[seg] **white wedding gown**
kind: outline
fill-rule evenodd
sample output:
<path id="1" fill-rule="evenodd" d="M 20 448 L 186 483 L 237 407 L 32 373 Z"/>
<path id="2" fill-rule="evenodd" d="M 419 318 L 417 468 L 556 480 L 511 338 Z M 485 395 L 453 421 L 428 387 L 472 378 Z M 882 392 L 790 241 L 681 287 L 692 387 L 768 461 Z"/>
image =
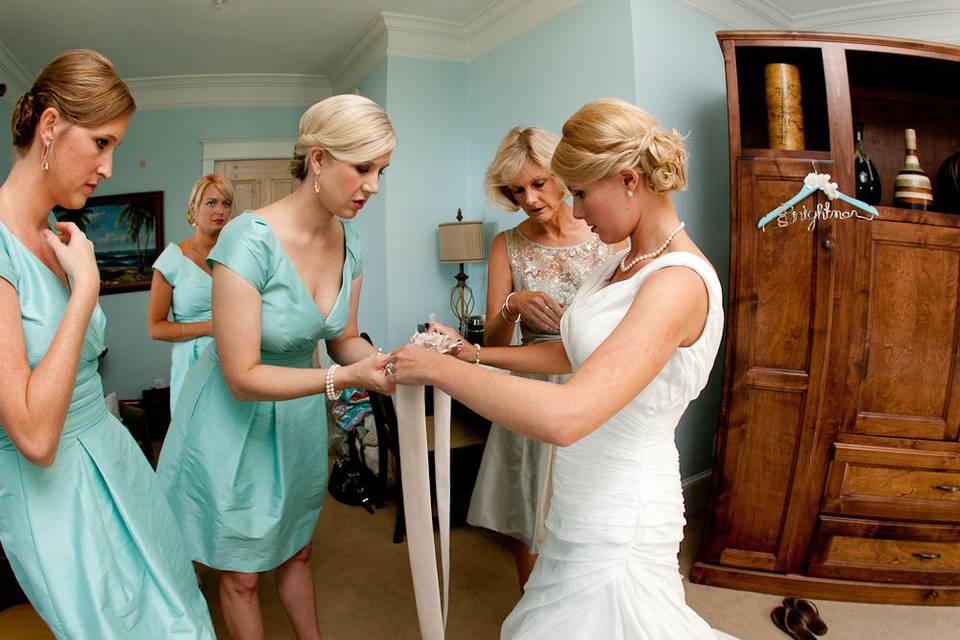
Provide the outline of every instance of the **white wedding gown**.
<path id="1" fill-rule="evenodd" d="M 678 349 L 651 383 L 632 401 L 597 430 L 571 446 L 557 449 L 554 470 L 554 491 L 546 524 L 547 533 L 538 560 L 520 601 L 502 625 L 501 638 L 513 640 L 690 640 L 732 637 L 714 630 L 686 604 L 678 563 L 678 553 L 685 523 L 678 454 L 673 433 L 684 410 L 705 386 L 721 341 L 723 318 L 721 285 L 714 271 L 702 258 L 687 252 L 671 252 L 652 261 L 628 280 L 607 284 L 623 253 L 616 255 L 586 279 L 561 320 L 561 336 L 574 372 L 620 323 L 644 280 L 655 270 L 670 266 L 688 267 L 703 277 L 709 296 L 708 317 L 701 337 L 690 347 Z"/>

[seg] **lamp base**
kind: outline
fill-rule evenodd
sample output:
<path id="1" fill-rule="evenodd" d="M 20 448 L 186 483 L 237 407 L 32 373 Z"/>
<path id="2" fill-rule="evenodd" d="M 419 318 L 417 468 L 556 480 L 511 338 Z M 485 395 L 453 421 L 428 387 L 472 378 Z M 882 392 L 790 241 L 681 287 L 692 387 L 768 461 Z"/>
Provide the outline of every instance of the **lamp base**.
<path id="1" fill-rule="evenodd" d="M 451 291 L 450 300 L 450 306 L 454 316 L 458 322 L 458 329 L 463 336 L 466 328 L 466 322 L 474 306 L 474 295 L 471 287 L 466 284 L 468 277 L 464 271 L 464 263 L 459 263 L 460 268 L 459 272 L 456 276 L 457 284 Z"/>

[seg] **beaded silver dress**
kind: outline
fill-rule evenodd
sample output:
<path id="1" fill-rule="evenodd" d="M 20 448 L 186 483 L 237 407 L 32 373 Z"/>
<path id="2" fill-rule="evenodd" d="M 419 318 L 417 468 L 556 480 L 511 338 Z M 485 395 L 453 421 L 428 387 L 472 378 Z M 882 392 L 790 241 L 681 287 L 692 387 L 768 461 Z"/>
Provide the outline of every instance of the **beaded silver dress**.
<path id="1" fill-rule="evenodd" d="M 537 553 L 545 532 L 544 523 L 551 495 L 551 477 L 554 452 L 552 445 L 526 438 L 495 424 L 490 429 L 466 520 L 471 524 L 494 530 L 522 541 L 528 545 L 531 553 Z M 594 234 L 584 243 L 567 247 L 550 247 L 529 240 L 516 227 L 504 232 L 514 291 L 540 291 L 548 294 L 564 308 L 572 301 L 582 282 L 614 252 Z M 559 333 L 540 333 L 521 323 L 519 340 L 523 344 L 560 339 Z M 566 380 L 569 375 L 554 375 L 550 376 L 514 373 L 524 377 L 560 383 Z"/>

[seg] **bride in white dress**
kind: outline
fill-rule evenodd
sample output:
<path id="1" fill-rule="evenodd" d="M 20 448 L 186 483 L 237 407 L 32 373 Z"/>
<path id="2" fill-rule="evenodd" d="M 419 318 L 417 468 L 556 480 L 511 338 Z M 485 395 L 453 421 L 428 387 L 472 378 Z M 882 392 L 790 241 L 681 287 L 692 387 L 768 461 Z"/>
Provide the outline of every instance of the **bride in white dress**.
<path id="1" fill-rule="evenodd" d="M 399 384 L 435 384 L 479 413 L 520 434 L 557 445 L 553 495 L 546 523 L 547 534 L 523 597 L 505 621 L 500 635 L 502 639 L 693 640 L 731 637 L 712 629 L 685 603 L 677 556 L 685 521 L 674 429 L 687 406 L 704 388 L 719 347 L 723 325 L 722 290 L 712 267 L 684 230 L 668 193 L 686 187 L 686 153 L 679 133 L 662 129 L 651 115 L 625 101 L 610 99 L 587 103 L 565 123 L 551 166 L 574 196 L 574 217 L 583 218 L 608 245 L 630 238 L 631 248 L 614 256 L 586 279 L 561 319 L 561 341 L 526 346 L 481 349 L 468 343 L 452 358 L 409 345 L 393 352 L 392 375 Z M 574 373 L 566 383 L 559 384 L 501 375 L 476 366 L 476 362 L 529 373 Z M 438 324 L 437 330 L 459 338 L 454 330 Z"/>

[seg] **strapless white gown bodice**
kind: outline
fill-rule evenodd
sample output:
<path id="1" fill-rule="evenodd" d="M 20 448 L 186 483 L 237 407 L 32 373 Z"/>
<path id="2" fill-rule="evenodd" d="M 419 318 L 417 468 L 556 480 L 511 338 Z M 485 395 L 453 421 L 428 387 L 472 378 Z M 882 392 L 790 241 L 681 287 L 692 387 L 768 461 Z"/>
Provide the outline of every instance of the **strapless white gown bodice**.
<path id="1" fill-rule="evenodd" d="M 619 263 L 620 254 L 612 258 L 585 281 L 561 320 L 561 336 L 574 372 L 620 324 L 644 280 L 657 269 L 674 266 L 690 267 L 704 279 L 709 297 L 709 310 L 703 334 L 692 346 L 679 349 L 644 390 L 598 429 L 571 446 L 557 449 L 554 470 L 554 491 L 546 523 L 547 535 L 522 599 L 503 624 L 502 639 L 622 639 L 681 640 L 730 638 L 712 629 L 685 603 L 677 556 L 685 522 L 678 455 L 673 433 L 686 407 L 705 387 L 722 338 L 723 317 L 721 288 L 715 272 L 705 260 L 688 252 L 673 252 L 653 260 L 628 280 L 609 284 L 607 280 Z"/>

